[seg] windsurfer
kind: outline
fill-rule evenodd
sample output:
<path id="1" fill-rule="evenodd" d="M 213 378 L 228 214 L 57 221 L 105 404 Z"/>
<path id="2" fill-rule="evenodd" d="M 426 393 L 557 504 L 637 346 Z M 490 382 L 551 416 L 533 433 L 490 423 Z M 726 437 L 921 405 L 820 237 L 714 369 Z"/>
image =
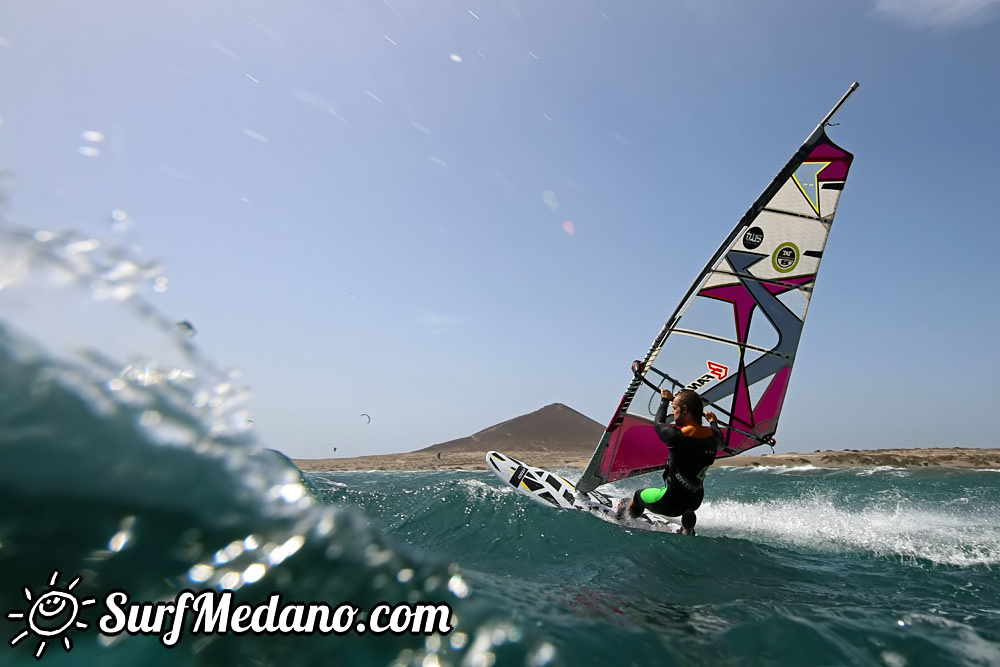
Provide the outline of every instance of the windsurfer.
<path id="1" fill-rule="evenodd" d="M 661 389 L 661 402 L 654 420 L 654 427 L 659 437 L 669 448 L 669 455 L 663 474 L 665 487 L 638 489 L 629 503 L 623 502 L 618 509 L 619 517 L 623 518 L 626 510 L 631 517 L 638 518 L 645 510 L 670 517 L 681 516 L 682 534 L 693 535 L 696 521 L 695 511 L 700 507 L 704 497 L 703 479 L 708 469 L 714 463 L 717 450 L 723 446 L 723 436 L 717 424 L 717 416 L 712 412 L 705 412 L 702 398 L 695 391 L 684 389 L 674 396 L 669 389 Z M 666 424 L 668 406 L 672 409 L 673 424 Z M 709 421 L 709 428 L 702 424 L 703 417 Z"/>

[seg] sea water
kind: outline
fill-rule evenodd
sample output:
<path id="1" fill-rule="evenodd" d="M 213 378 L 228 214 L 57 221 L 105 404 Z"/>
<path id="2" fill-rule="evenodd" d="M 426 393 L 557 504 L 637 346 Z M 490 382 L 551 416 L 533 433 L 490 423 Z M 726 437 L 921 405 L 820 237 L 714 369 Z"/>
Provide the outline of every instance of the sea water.
<path id="1" fill-rule="evenodd" d="M 0 337 L 0 665 L 592 665 L 1000 665 L 1000 471 L 944 469 L 721 468 L 710 471 L 696 538 L 625 530 L 582 512 L 547 509 L 504 487 L 485 469 L 443 472 L 337 472 L 302 474 L 278 452 L 284 442 L 259 443 L 246 432 L 245 395 L 234 374 L 214 368 L 173 325 L 136 297 L 139 284 L 156 284 L 158 270 L 78 237 L 5 231 L 0 287 L 19 287 L 3 304 Z M 266 614 L 268 605 L 322 604 L 366 612 L 431 605 L 449 610 L 443 626 L 376 633 L 353 622 L 341 632 L 286 632 L 261 622 L 260 631 L 199 632 L 194 616 L 183 617 L 179 637 L 167 634 L 184 590 Z M 115 318 L 101 314 L 90 324 L 122 335 L 94 346 L 66 339 L 57 318 L 70 318 L 77 338 L 94 314 L 72 311 L 72 291 L 80 287 L 121 305 Z M 141 606 L 132 631 L 116 631 L 107 605 L 116 593 Z M 162 339 L 151 351 L 134 351 L 132 328 Z M 606 488 L 623 497 L 645 480 L 638 479 Z M 37 310 L 37 293 L 59 306 Z M 157 603 L 166 611 L 156 624 Z"/>

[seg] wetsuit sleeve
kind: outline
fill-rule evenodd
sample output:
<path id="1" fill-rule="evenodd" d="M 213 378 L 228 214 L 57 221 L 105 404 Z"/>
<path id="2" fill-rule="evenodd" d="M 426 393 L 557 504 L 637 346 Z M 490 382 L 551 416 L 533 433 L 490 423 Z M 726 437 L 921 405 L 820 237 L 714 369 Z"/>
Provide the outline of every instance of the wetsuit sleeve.
<path id="1" fill-rule="evenodd" d="M 723 449 L 725 446 L 725 438 L 720 428 L 716 422 L 711 422 L 710 427 L 713 433 L 714 439 L 716 443 L 716 449 Z"/>
<path id="2" fill-rule="evenodd" d="M 680 431 L 674 426 L 665 423 L 667 412 L 672 402 L 661 398 L 661 402 L 654 419 L 654 428 L 659 438 L 670 447 L 670 443 L 677 437 L 681 435 Z M 672 446 L 669 451 L 668 459 L 662 474 L 664 483 L 668 483 L 671 471 L 671 465 L 673 460 L 674 452 Z"/>
<path id="3" fill-rule="evenodd" d="M 669 445 L 670 440 L 680 435 L 680 431 L 674 425 L 665 423 L 667 414 L 672 402 L 661 398 L 661 402 L 654 419 L 654 427 L 660 439 Z"/>

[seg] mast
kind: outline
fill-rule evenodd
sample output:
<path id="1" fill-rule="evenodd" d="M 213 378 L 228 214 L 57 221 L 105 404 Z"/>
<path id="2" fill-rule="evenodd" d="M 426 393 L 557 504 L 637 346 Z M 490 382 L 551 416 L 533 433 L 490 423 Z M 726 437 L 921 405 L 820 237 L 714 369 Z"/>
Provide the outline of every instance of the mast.
<path id="1" fill-rule="evenodd" d="M 819 124 L 813 131 L 805 143 L 807 144 L 813 141 L 817 133 L 822 131 L 825 126 L 828 125 L 835 114 L 859 86 L 859 82 L 855 81 Z"/>
<path id="2" fill-rule="evenodd" d="M 846 101 L 849 97 L 859 86 L 859 82 L 854 81 L 842 97 L 824 119 L 821 123 L 821 125 L 827 125 L 833 116 Z"/>

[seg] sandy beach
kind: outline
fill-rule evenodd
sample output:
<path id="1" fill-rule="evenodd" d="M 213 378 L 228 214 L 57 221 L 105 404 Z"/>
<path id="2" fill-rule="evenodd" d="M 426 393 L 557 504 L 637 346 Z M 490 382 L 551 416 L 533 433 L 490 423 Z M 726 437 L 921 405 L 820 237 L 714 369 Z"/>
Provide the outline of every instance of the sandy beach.
<path id="1" fill-rule="evenodd" d="M 737 456 L 717 461 L 715 466 L 809 466 L 837 468 L 890 466 L 895 467 L 945 467 L 1000 470 L 1000 449 L 948 448 L 922 449 L 830 450 L 807 453 L 783 453 Z M 293 461 L 302 470 L 308 472 L 386 470 L 486 470 L 485 452 L 420 452 L 350 458 L 306 459 Z M 585 468 L 591 453 L 581 456 L 577 453 L 534 450 L 511 450 L 504 453 L 539 467 L 548 469 Z"/>
<path id="2" fill-rule="evenodd" d="M 585 469 L 604 430 L 601 424 L 563 404 L 554 403 L 535 411 L 484 429 L 472 435 L 411 452 L 350 458 L 301 459 L 294 463 L 305 472 L 389 470 L 401 471 L 444 470 L 486 470 L 486 452 L 496 450 L 532 465 L 549 470 Z M 946 467 L 1000 470 L 1000 449 L 953 448 L 846 450 L 827 450 L 808 453 L 771 453 L 766 447 L 759 447 L 751 454 L 718 460 L 715 466 L 808 466 L 840 468 L 849 467 Z"/>

